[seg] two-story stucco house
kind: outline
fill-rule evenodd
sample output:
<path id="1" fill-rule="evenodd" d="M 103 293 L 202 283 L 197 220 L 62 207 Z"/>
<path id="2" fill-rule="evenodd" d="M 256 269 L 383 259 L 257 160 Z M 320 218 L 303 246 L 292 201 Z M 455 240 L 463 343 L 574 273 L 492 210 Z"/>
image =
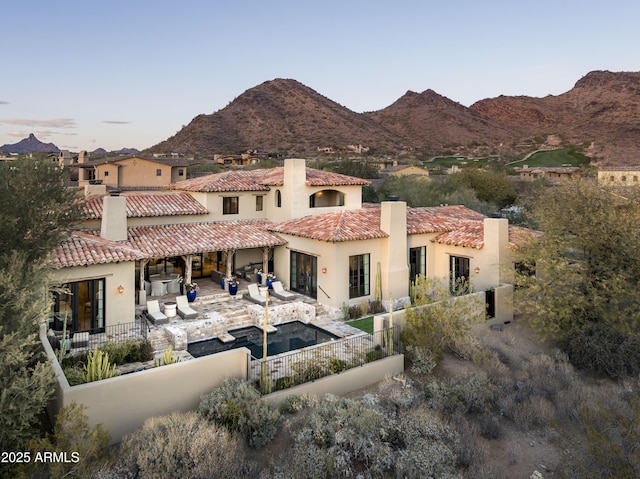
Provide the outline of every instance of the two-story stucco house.
<path id="1" fill-rule="evenodd" d="M 522 229 L 510 226 L 507 219 L 491 219 L 462 206 L 408 208 L 404 202 L 388 201 L 378 205 L 362 204 L 361 188 L 368 180 L 308 168 L 303 159 L 287 159 L 282 167 L 262 170 L 230 171 L 173 183 L 164 191 L 91 195 L 85 199 L 86 222 L 63 245 L 54 251 L 55 281 L 68 287 L 72 294 L 57 294 L 53 313 L 69 312 L 74 331 L 99 331 L 110 325 L 132 321 L 137 300 L 143 304 L 147 295 L 149 275 L 161 272 L 177 272 L 186 278 L 210 281 L 217 275 L 228 276 L 247 266 L 274 272 L 290 290 L 314 298 L 338 315 L 343 307 L 375 299 L 375 284 L 379 272 L 383 298 L 408 301 L 410 281 L 420 274 L 452 282 L 466 280 L 478 291 L 500 291 L 495 298 L 495 316 L 503 320 L 511 319 L 509 276 L 509 250 L 521 238 Z"/>

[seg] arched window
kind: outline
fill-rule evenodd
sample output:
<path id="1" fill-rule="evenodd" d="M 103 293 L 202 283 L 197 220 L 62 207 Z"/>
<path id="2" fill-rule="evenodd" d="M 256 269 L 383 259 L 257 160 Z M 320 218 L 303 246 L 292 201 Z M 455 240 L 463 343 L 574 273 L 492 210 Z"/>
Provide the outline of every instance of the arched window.
<path id="1" fill-rule="evenodd" d="M 345 194 L 336 190 L 321 190 L 309 196 L 309 208 L 323 207 L 344 206 L 345 202 Z"/>
<path id="2" fill-rule="evenodd" d="M 278 189 L 275 194 L 275 203 L 276 207 L 281 207 L 281 201 L 282 203 L 281 195 L 281 191 Z"/>

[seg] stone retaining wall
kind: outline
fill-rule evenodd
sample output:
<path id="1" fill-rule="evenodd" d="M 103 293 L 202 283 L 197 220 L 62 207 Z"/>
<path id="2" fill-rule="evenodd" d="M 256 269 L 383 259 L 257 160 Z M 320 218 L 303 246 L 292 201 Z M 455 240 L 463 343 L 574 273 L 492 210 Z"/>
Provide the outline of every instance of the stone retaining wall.
<path id="1" fill-rule="evenodd" d="M 273 306 L 269 306 L 268 317 L 268 323 L 275 326 L 279 324 L 295 321 L 299 321 L 307 324 L 315 319 L 316 315 L 316 310 L 314 306 L 300 301 L 295 301 Z M 258 305 L 252 305 L 248 307 L 248 314 L 254 324 L 258 325 L 262 325 L 264 321 L 265 308 Z"/>

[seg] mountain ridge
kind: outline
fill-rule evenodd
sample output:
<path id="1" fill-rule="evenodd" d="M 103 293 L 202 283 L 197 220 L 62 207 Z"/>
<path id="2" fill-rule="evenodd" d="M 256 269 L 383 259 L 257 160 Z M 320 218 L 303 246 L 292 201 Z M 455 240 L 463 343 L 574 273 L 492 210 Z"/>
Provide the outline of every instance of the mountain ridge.
<path id="1" fill-rule="evenodd" d="M 519 154 L 544 145 L 547 138 L 559 138 L 561 143 L 580 147 L 590 156 L 605 163 L 640 163 L 640 72 L 625 72 L 593 71 L 580 78 L 571 90 L 561 94 L 542 97 L 516 96 L 501 96 L 481 100 L 468 107 L 443 96 L 430 89 L 418 93 L 410 90 L 386 108 L 370 112 L 356 113 L 295 80 L 277 78 L 248 89 L 225 107 L 211 114 L 199 115 L 173 136 L 144 151 L 207 155 L 255 150 L 266 152 L 284 151 L 288 154 L 315 154 L 322 148 L 330 147 L 337 151 L 349 151 L 349 145 L 359 144 L 370 149 L 369 153 L 403 154 L 408 152 L 414 156 L 460 153 L 491 154 Z"/>

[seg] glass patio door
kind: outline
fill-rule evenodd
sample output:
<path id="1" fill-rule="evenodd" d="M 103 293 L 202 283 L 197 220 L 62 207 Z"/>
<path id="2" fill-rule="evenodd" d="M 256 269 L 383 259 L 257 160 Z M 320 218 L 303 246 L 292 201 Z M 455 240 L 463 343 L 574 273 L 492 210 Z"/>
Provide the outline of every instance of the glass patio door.
<path id="1" fill-rule="evenodd" d="M 317 299 L 317 257 L 298 252 L 291 251 L 290 262 L 290 288 L 291 290 L 311 297 Z"/>

